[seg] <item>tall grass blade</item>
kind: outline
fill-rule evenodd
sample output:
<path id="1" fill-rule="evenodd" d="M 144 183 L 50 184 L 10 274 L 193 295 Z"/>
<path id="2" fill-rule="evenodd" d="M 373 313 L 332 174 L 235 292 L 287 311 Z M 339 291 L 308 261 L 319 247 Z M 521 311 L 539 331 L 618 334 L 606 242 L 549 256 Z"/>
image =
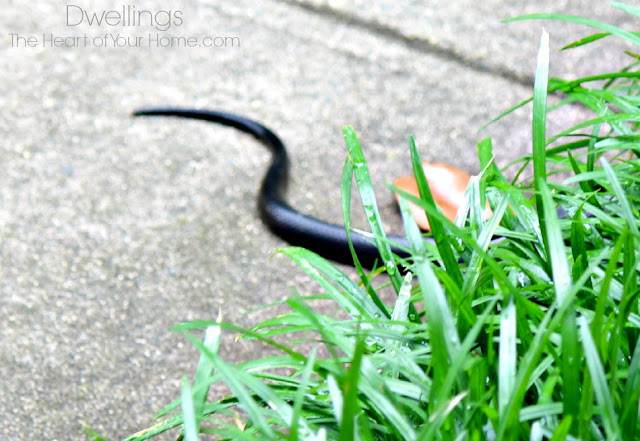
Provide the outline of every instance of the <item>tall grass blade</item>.
<path id="1" fill-rule="evenodd" d="M 619 237 L 609 257 L 609 262 L 605 268 L 597 298 L 593 317 L 591 327 L 593 335 L 602 336 L 596 340 L 596 345 L 601 356 L 605 356 L 605 347 L 607 336 L 602 332 L 607 304 L 613 300 L 610 296 L 611 292 L 611 287 L 615 280 L 614 278 L 617 270 L 619 260 L 624 244 L 627 242 L 628 230 L 624 229 Z"/>
<path id="2" fill-rule="evenodd" d="M 635 16 L 640 17 L 640 9 L 639 7 L 623 3 L 621 2 L 613 1 L 609 4 L 612 6 L 628 13 Z M 637 31 L 635 34 L 638 35 Z"/>
<path id="3" fill-rule="evenodd" d="M 516 366 L 517 352 L 516 343 L 517 339 L 516 312 L 516 308 L 512 297 L 509 297 L 507 305 L 503 310 L 500 319 L 500 340 L 499 353 L 498 376 L 498 392 L 499 412 L 501 418 L 505 418 L 505 413 L 508 404 L 513 396 L 516 374 Z"/>
<path id="4" fill-rule="evenodd" d="M 497 284 L 506 292 L 513 292 L 515 289 L 504 271 L 498 263 L 486 252 L 482 248 L 475 239 L 470 236 L 467 229 L 459 228 L 448 220 L 438 209 L 424 201 L 398 188 L 390 187 L 408 201 L 412 202 L 427 212 L 431 217 L 439 220 L 450 231 L 450 235 L 457 238 L 470 248 L 482 258 L 485 265 L 490 268 Z M 424 257 L 424 244 L 420 241 L 411 241 L 412 235 L 407 235 L 411 246 L 412 254 Z M 523 200 L 527 200 L 522 196 Z M 460 267 L 456 267 L 459 271 Z M 447 275 L 450 276 L 447 270 Z"/>
<path id="5" fill-rule="evenodd" d="M 567 434 L 569 431 L 574 435 L 578 436 L 578 429 L 579 407 L 581 399 L 580 390 L 580 374 L 583 366 L 578 335 L 578 331 L 575 312 L 571 311 L 567 316 L 563 324 L 562 331 L 561 355 L 560 366 L 562 381 L 563 424 L 567 420 L 571 421 L 567 429 Z"/>
<path id="6" fill-rule="evenodd" d="M 571 286 L 571 276 L 569 271 L 567 257 L 563 238 L 557 215 L 549 189 L 544 181 L 537 181 L 537 193 L 541 206 L 539 210 L 545 220 L 547 237 L 547 253 L 551 262 L 551 266 L 554 286 L 556 295 L 560 304 L 564 301 Z"/>
<path id="7" fill-rule="evenodd" d="M 338 424 L 341 425 L 343 412 L 344 402 L 342 391 L 334 375 L 331 374 L 327 376 L 327 387 L 330 398 L 333 414 Z"/>
<path id="8" fill-rule="evenodd" d="M 331 263 L 314 253 L 299 247 L 288 247 L 280 251 L 295 262 L 311 277 L 349 314 L 354 318 L 368 321 L 389 316 L 387 311 L 382 309 L 348 277 Z M 342 289 L 337 290 L 336 284 Z"/>
<path id="9" fill-rule="evenodd" d="M 454 396 L 449 400 L 443 401 L 433 413 L 429 419 L 428 423 L 424 425 L 423 429 L 419 435 L 419 440 L 430 441 L 438 438 L 441 433 L 440 430 L 447 420 L 447 418 L 460 404 L 467 396 L 468 392 L 464 391 Z"/>
<path id="10" fill-rule="evenodd" d="M 400 324 L 409 321 L 409 308 L 411 295 L 412 281 L 412 273 L 408 272 L 404 277 L 403 284 L 391 314 L 391 320 L 396 323 L 390 326 L 390 329 L 397 332 L 403 332 L 407 330 L 407 326 Z M 402 343 L 395 341 L 391 346 L 398 346 Z"/>
<path id="11" fill-rule="evenodd" d="M 425 211 L 431 228 L 436 245 L 448 274 L 458 286 L 462 285 L 463 278 L 459 268 L 458 260 L 454 255 L 451 245 L 448 238 L 448 234 L 440 220 L 428 211 Z M 414 138 L 410 136 L 410 149 L 414 174 L 416 179 L 421 199 L 435 211 L 436 207 L 434 200 L 424 173 L 424 170 L 417 151 Z"/>
<path id="12" fill-rule="evenodd" d="M 485 222 L 477 238 L 477 244 L 483 251 L 487 251 L 495 237 L 496 231 L 508 206 L 509 201 L 509 197 L 502 197 L 496 206 L 490 219 Z M 473 252 L 466 272 L 463 280 L 462 293 L 463 298 L 469 302 L 473 300 L 473 293 L 476 288 L 477 282 L 482 273 L 481 269 L 485 262 L 482 255 Z M 476 201 L 476 205 L 480 205 L 479 201 Z M 476 315 L 471 312 L 470 314 Z"/>
<path id="13" fill-rule="evenodd" d="M 386 268 L 392 283 L 397 293 L 399 292 L 402 284 L 402 279 L 391 251 L 389 243 L 386 239 L 386 235 L 381 220 L 366 161 L 355 131 L 352 126 L 346 126 L 343 131 L 350 158 L 353 163 L 355 177 L 366 215 L 378 249 L 383 260 L 382 265 Z"/>
<path id="14" fill-rule="evenodd" d="M 372 286 L 369 279 L 365 273 L 355 251 L 351 238 L 351 194 L 353 171 L 353 164 L 350 158 L 347 156 L 343 169 L 341 191 L 341 197 L 343 213 L 343 219 L 349 247 L 357 274 L 365 287 L 367 292 L 373 301 L 378 307 L 382 311 L 386 313 L 386 309 L 375 290 Z"/>
<path id="15" fill-rule="evenodd" d="M 578 320 L 580 328 L 580 333 L 582 340 L 582 344 L 587 364 L 591 378 L 597 402 L 600 408 L 604 427 L 608 440 L 614 441 L 617 440 L 621 441 L 623 440 L 616 415 L 612 398 L 602 363 L 592 337 L 588 323 L 585 317 L 580 317 Z"/>
<path id="16" fill-rule="evenodd" d="M 505 22 L 512 22 L 524 20 L 539 19 L 557 20 L 579 24 L 602 30 L 611 34 L 627 40 L 636 45 L 640 45 L 640 37 L 634 33 L 624 30 L 616 26 L 596 20 L 583 17 L 569 15 L 555 14 L 543 14 L 528 14 L 505 20 Z"/>
<path id="17" fill-rule="evenodd" d="M 360 411 L 359 399 L 358 398 L 360 375 L 360 368 L 364 350 L 364 342 L 360 336 L 356 342 L 356 346 L 351 364 L 346 374 L 342 391 L 343 401 L 341 422 L 338 441 L 353 441 L 356 437 L 357 428 L 356 423 L 357 416 Z"/>
<path id="18" fill-rule="evenodd" d="M 194 380 L 194 385 L 193 400 L 195 407 L 196 414 L 201 415 L 209 392 L 208 379 L 214 370 L 214 366 L 209 357 L 201 352 Z M 206 329 L 203 344 L 208 348 L 211 353 L 217 354 L 220 346 L 221 330 L 220 326 L 211 326 Z M 219 324 L 222 320 L 222 313 L 220 310 L 217 320 Z"/>
<path id="19" fill-rule="evenodd" d="M 444 402 L 452 393 L 455 382 L 462 374 L 470 358 L 470 353 L 480 335 L 494 311 L 494 307 L 501 298 L 495 295 L 488 303 L 485 309 L 474 324 L 463 341 L 458 352 L 452 361 L 451 366 L 441 387 L 437 402 Z M 486 391 L 486 383 L 476 385 L 484 394 Z M 473 390 L 473 384 L 470 380 L 468 387 L 471 387 L 471 394 L 480 390 Z M 477 399 L 481 394 L 476 394 Z"/>
<path id="20" fill-rule="evenodd" d="M 182 405 L 182 412 L 184 420 L 183 433 L 185 441 L 199 441 L 199 435 L 198 437 L 200 423 L 195 410 L 195 405 L 189 381 L 187 377 L 183 375 L 181 399 Z"/>
<path id="21" fill-rule="evenodd" d="M 621 417 L 621 422 L 623 435 L 623 439 L 633 439 L 638 433 L 638 417 L 640 393 L 640 339 L 637 339 L 633 352 L 633 356 L 629 365 L 628 377 L 625 386 L 622 400 Z"/>
<path id="22" fill-rule="evenodd" d="M 310 379 L 313 372 L 317 353 L 317 349 L 313 348 L 307 362 L 304 370 L 302 373 L 300 382 L 295 396 L 292 417 L 290 422 L 291 432 L 291 441 L 296 441 L 299 439 L 307 439 L 309 434 L 300 430 L 299 424 L 302 417 L 302 411 L 304 404 L 306 395 L 310 389 Z"/>
<path id="23" fill-rule="evenodd" d="M 459 341 L 454 318 L 450 310 L 445 293 L 436 276 L 430 263 L 423 258 L 418 258 L 414 264 L 414 271 L 420 282 L 419 287 L 426 305 L 431 306 L 425 311 L 429 324 L 430 340 L 435 356 L 435 365 L 445 374 L 449 356 L 453 357 L 459 352 Z M 401 201 L 403 217 L 408 233 L 408 239 L 411 245 L 412 249 L 419 250 L 424 246 L 418 232 L 417 226 L 410 214 L 404 197 Z"/>
<path id="24" fill-rule="evenodd" d="M 198 341 L 193 338 L 192 342 L 199 350 L 210 357 L 216 369 L 248 415 L 253 425 L 262 432 L 264 436 L 273 438 L 275 434 L 267 420 L 264 407 L 257 401 L 255 393 L 259 395 L 258 390 L 263 391 L 267 395 L 273 394 L 265 391 L 266 386 L 234 366 L 228 364 L 220 359 L 217 354 L 212 353 Z"/>
<path id="25" fill-rule="evenodd" d="M 550 306 L 537 326 L 538 330 L 521 360 L 516 377 L 514 392 L 505 411 L 505 417 L 500 419 L 496 439 L 505 441 L 513 439 L 519 427 L 519 421 L 518 416 L 532 375 L 536 369 L 536 364 L 541 356 L 544 345 L 548 343 L 550 336 L 557 328 L 561 322 L 565 319 L 573 304 L 576 293 L 587 278 L 583 277 L 574 289 L 570 290 L 563 302 L 559 304 L 557 295 L 554 303 Z"/>
<path id="26" fill-rule="evenodd" d="M 408 207 L 406 199 L 403 196 L 400 201 L 400 207 L 404 225 L 408 240 L 411 245 L 413 255 L 419 260 L 425 258 L 419 256 L 424 256 L 426 252 L 418 227 Z M 471 327 L 476 321 L 476 316 L 468 300 L 464 296 L 458 285 L 448 277 L 448 274 L 443 274 L 442 277 L 452 281 L 447 286 L 450 296 L 449 300 L 450 304 L 456 305 L 459 309 L 459 322 L 464 320 L 465 328 Z"/>
<path id="27" fill-rule="evenodd" d="M 600 160 L 607 177 L 614 191 L 618 203 L 622 209 L 622 213 L 630 231 L 635 237 L 640 237 L 638 230 L 637 220 L 632 211 L 631 207 L 620 182 L 617 177 L 616 174 L 606 159 L 603 156 Z"/>
<path id="28" fill-rule="evenodd" d="M 573 419 L 571 415 L 568 416 L 564 415 L 562 421 L 556 428 L 553 433 L 553 435 L 550 439 L 550 441 L 563 441 L 568 439 L 568 436 L 573 423 Z M 572 440 L 576 438 L 571 437 Z"/>
<path id="29" fill-rule="evenodd" d="M 532 133 L 533 155 L 534 181 L 536 185 L 540 182 L 545 182 L 547 177 L 546 170 L 546 128 L 547 96 L 549 69 L 549 34 L 543 30 L 539 48 L 535 78 L 533 98 L 533 116 Z M 546 224 L 540 192 L 536 192 L 536 203 L 542 236 L 546 248 L 548 251 Z"/>

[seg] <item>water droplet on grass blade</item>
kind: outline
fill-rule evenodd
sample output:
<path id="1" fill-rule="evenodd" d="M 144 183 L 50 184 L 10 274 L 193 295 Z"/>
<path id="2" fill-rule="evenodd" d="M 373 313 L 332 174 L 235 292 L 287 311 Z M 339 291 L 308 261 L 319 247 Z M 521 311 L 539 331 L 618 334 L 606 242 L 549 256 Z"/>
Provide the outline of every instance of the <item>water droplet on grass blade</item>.
<path id="1" fill-rule="evenodd" d="M 396 270 L 396 269 L 395 265 L 393 261 L 387 261 L 386 264 L 387 273 L 390 275 L 391 275 L 395 274 Z"/>

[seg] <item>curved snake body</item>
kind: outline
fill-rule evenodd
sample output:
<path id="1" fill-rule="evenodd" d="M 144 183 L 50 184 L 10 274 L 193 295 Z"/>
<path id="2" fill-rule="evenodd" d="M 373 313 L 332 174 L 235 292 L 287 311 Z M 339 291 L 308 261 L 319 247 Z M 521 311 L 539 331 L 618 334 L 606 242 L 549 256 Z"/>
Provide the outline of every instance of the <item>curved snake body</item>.
<path id="1" fill-rule="evenodd" d="M 266 127 L 250 119 L 230 113 L 218 111 L 175 108 L 149 108 L 134 111 L 133 116 L 170 116 L 208 121 L 232 127 L 252 135 L 270 149 L 272 156 L 272 161 L 262 181 L 258 199 L 258 208 L 261 219 L 273 233 L 292 245 L 304 247 L 328 259 L 345 264 L 354 265 L 344 226 L 335 225 L 303 214 L 293 208 L 286 202 L 285 197 L 289 174 L 289 162 L 286 149 L 279 137 Z M 381 258 L 372 238 L 354 231 L 351 234 L 352 243 L 362 267 L 373 268 L 376 264 L 381 265 Z M 409 257 L 407 239 L 397 236 L 387 236 L 391 243 L 391 251 L 402 258 Z M 428 237 L 423 240 L 433 243 L 433 239 Z"/>

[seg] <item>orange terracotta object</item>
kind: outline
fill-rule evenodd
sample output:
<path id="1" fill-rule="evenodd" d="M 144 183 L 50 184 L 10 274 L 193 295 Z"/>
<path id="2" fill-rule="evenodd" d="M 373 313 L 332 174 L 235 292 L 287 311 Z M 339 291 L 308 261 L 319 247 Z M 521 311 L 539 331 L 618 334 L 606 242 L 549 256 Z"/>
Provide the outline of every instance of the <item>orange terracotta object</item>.
<path id="1" fill-rule="evenodd" d="M 442 163 L 431 163 L 424 161 L 423 167 L 432 195 L 436 204 L 450 221 L 454 221 L 458 210 L 464 201 L 464 195 L 471 176 L 467 173 L 453 166 Z M 414 176 L 402 176 L 395 180 L 394 185 L 398 188 L 403 190 L 419 198 L 419 192 L 416 181 Z M 423 209 L 414 204 L 409 201 L 409 207 L 415 221 L 422 230 L 430 231 L 430 226 L 426 215 Z M 486 217 L 491 216 L 491 211 L 487 202 L 486 209 Z M 396 193 L 396 198 L 399 202 L 400 196 Z"/>

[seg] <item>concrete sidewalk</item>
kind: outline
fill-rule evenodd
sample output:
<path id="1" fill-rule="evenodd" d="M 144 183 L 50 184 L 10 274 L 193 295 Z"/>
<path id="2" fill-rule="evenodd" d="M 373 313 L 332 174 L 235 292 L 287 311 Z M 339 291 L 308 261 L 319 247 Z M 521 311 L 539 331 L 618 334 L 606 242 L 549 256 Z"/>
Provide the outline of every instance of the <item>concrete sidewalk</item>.
<path id="1" fill-rule="evenodd" d="M 478 135 L 477 128 L 508 107 L 529 96 L 542 25 L 549 31 L 555 49 L 592 31 L 558 22 L 499 23 L 504 18 L 531 12 L 567 12 L 598 18 L 632 29 L 633 23 L 617 10 L 595 0 L 583 1 L 579 9 L 562 10 L 557 1 L 546 0 L 524 8 L 498 1 L 418 2 L 287 0 L 172 1 L 171 13 L 156 16 L 155 28 L 133 23 L 89 24 L 83 15 L 123 9 L 122 2 L 76 1 L 76 9 L 40 0 L 28 3 L 10 2 L 3 6 L 0 78 L 0 164 L 0 291 L 0 440 L 80 440 L 85 425 L 115 440 L 148 426 L 157 412 L 179 395 L 180 376 L 194 373 L 198 355 L 183 336 L 168 332 L 171 326 L 187 320 L 215 318 L 220 308 L 228 319 L 245 325 L 257 321 L 269 311 L 245 316 L 244 311 L 285 298 L 293 285 L 303 294 L 318 292 L 291 263 L 280 256 L 269 260 L 270 251 L 284 244 L 266 231 L 255 213 L 255 194 L 270 156 L 258 143 L 232 130 L 190 121 L 129 118 L 131 109 L 152 105 L 177 105 L 228 110 L 255 118 L 274 129 L 289 146 L 293 164 L 289 195 L 292 206 L 323 219 L 340 219 L 340 171 L 346 154 L 340 127 L 351 123 L 359 131 L 376 184 L 383 216 L 396 233 L 401 228 L 392 197 L 382 184 L 410 171 L 407 136 L 414 133 L 424 158 L 454 163 L 470 171 L 476 171 L 475 147 L 477 140 L 491 135 L 501 165 L 529 150 L 529 114 L 526 108 Z M 553 56 L 552 75 L 568 77 L 617 69 L 626 62 L 619 46 L 603 43 Z M 226 358 L 237 362 L 256 355 L 242 344 L 228 344 Z M 161 1 L 135 1 L 136 11 L 168 11 Z M 162 47 L 173 37 L 194 38 L 196 47 Z M 551 120 L 549 133 L 564 127 L 571 115 Z"/>

